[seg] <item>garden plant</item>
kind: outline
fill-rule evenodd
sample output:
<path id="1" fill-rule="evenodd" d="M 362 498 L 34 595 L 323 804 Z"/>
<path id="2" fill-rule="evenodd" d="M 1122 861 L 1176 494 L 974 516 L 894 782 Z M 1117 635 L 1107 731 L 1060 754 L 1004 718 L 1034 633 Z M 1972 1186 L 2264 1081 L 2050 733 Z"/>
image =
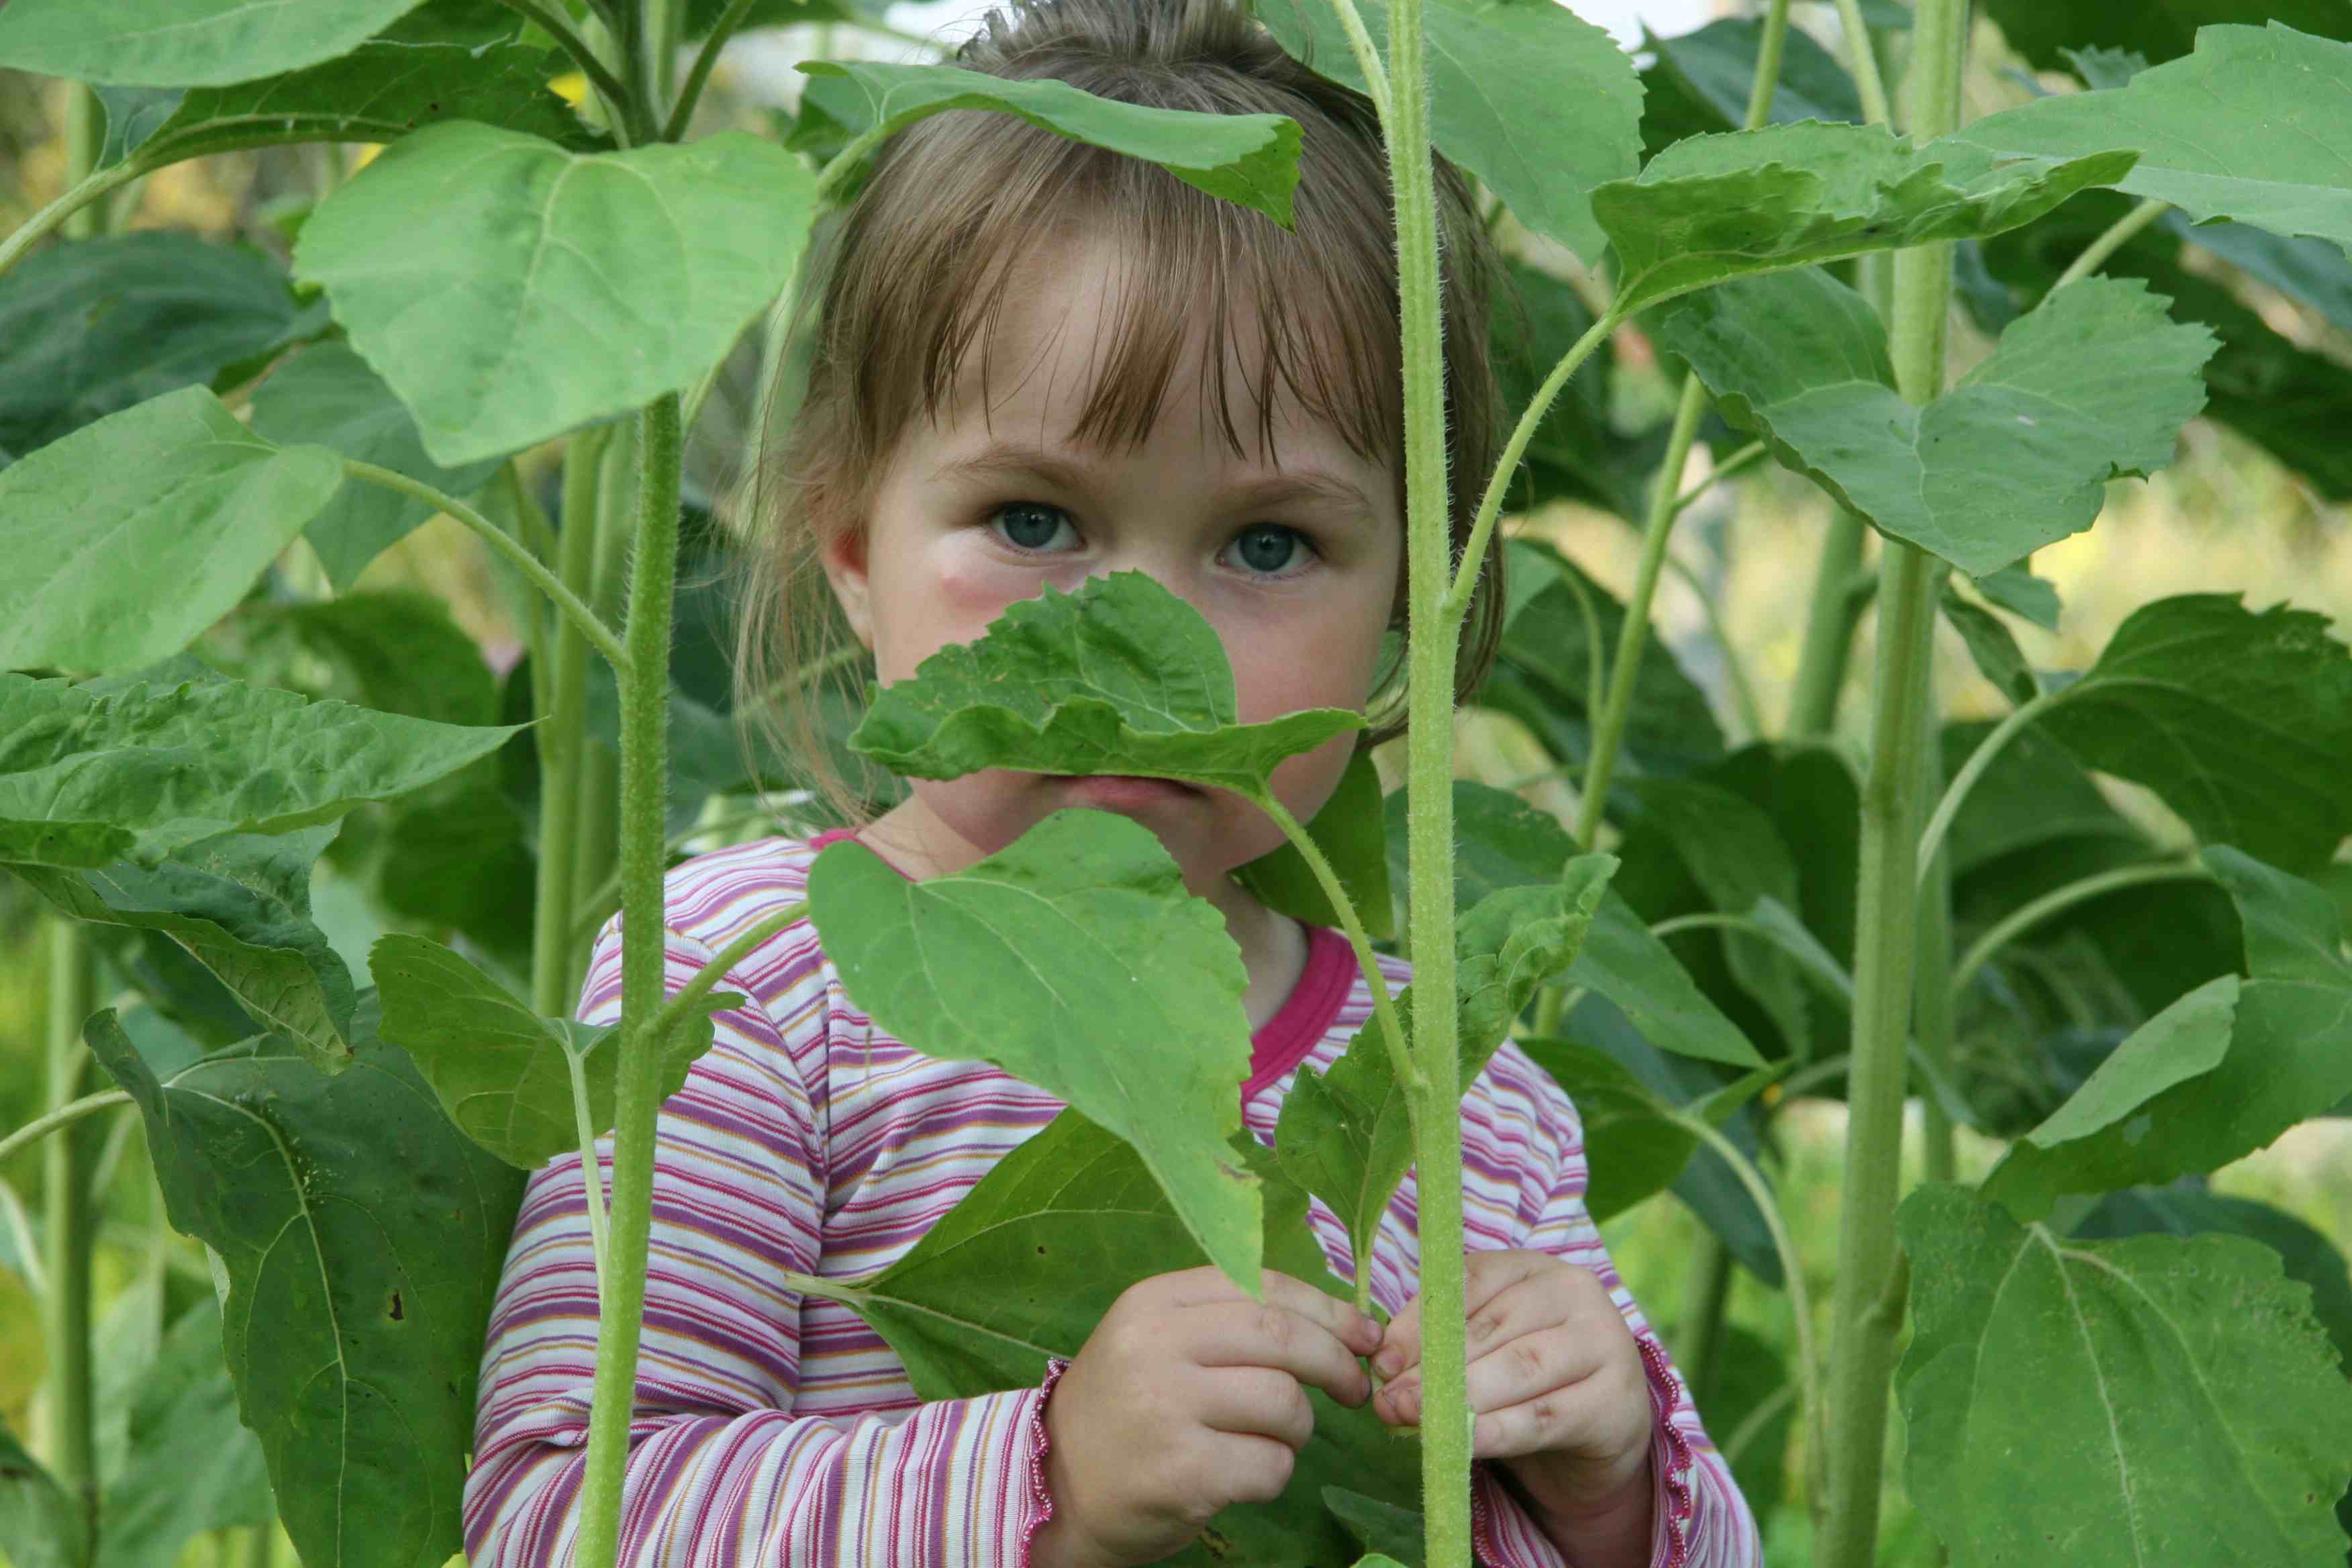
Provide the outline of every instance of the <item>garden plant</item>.
<path id="1" fill-rule="evenodd" d="M 856 1310 L 933 1399 L 1034 1384 L 1135 1279 L 1205 1261 L 1250 1291 L 1273 1266 L 1342 1294 L 1303 1221 L 1317 1198 L 1360 1239 L 1417 1165 L 1428 1342 L 1417 1439 L 1326 1401 L 1285 1498 L 1223 1514 L 1185 1561 L 1470 1563 L 1457 1102 L 1484 1060 L 1514 1036 L 1580 1106 L 1601 1218 L 1673 1187 L 1708 1224 L 1684 1370 L 1759 1510 L 1801 1499 L 1821 1563 L 1874 1561 L 1891 1408 L 1906 1433 L 1904 1487 L 1954 1563 L 2340 1563 L 2352 1459 L 2352 1284 L 2317 1234 L 2197 1179 L 2352 1101 L 2352 962 L 2342 930 L 2352 816 L 2352 654 L 2314 611 L 2208 592 L 2146 604 L 2084 670 L 2034 669 L 2009 628 L 2062 613 L 2031 557 L 2096 521 L 2112 481 L 2168 464 L 2184 423 L 2207 412 L 2341 498 L 2352 471 L 2291 412 L 2352 373 L 2285 340 L 2244 300 L 2254 286 L 2352 328 L 2352 16 L 2328 7 L 1986 0 L 2012 47 L 2078 83 L 1963 124 L 1967 0 L 1836 5 L 1832 53 L 1778 1 L 1633 55 L 1552 0 L 1261 0 L 1285 48 L 1370 97 L 1388 134 L 1398 226 L 1412 623 L 1403 786 L 1385 799 L 1369 752 L 1314 822 L 1290 821 L 1267 785 L 1274 764 L 1365 722 L 1333 710 L 1243 726 L 1217 636 L 1175 595 L 1131 574 L 1028 602 L 903 682 L 834 704 L 835 742 L 902 777 L 991 768 L 1150 775 L 1234 790 L 1273 814 L 1289 847 L 1246 871 L 1269 902 L 1346 931 L 1380 996 L 1377 944 L 1410 954 L 1415 977 L 1333 1068 L 1293 1091 L 1270 1152 L 1244 1137 L 1233 1089 L 1250 1061 L 1239 953 L 1150 832 L 1114 814 L 1066 812 L 963 874 L 910 886 L 855 842 L 822 853 L 803 910 L 778 914 L 665 994 L 662 878 L 686 845 L 825 822 L 776 757 L 740 746 L 717 664 L 730 607 L 702 579 L 737 545 L 683 482 L 687 436 L 730 373 L 787 411 L 804 252 L 891 132 L 937 111 L 1003 112 L 1130 156 L 1286 227 L 1300 143 L 1290 121 L 1161 111 L 938 65 L 818 59 L 779 135 L 698 132 L 697 104 L 730 36 L 782 21 L 879 26 L 862 0 L 322 0 L 261 10 L 215 0 L 14 0 L 0 11 L 0 67 L 76 83 L 68 187 L 0 244 L 0 859 L 50 914 L 50 1109 L 0 1141 L 0 1158 L 46 1140 L 37 1259 L 51 1372 L 41 1459 L 0 1433 L 0 1548 L 22 1568 L 173 1563 L 191 1532 L 277 1519 L 310 1568 L 436 1568 L 455 1552 L 484 1322 L 526 1172 L 610 1134 L 611 1198 L 591 1175 L 602 1321 L 577 1561 L 614 1562 L 646 1271 L 655 1111 L 710 1040 L 730 964 L 805 911 L 861 1008 L 921 1051 L 988 1058 L 1069 1104 L 892 1268 L 858 1282 L 787 1279 Z M 1790 713 L 1737 746 L 1649 627 L 1673 531 L 1703 489 L 1769 461 L 1832 497 Z M 170 1225 L 207 1247 L 218 1297 L 175 1327 L 110 1461 L 91 1385 L 93 1131 L 136 1113 Z M 1432 147 L 1578 278 L 1517 266 L 1520 315 L 1497 321 L 1517 425 L 1494 474 L 1446 472 Z M 381 150 L 289 216 L 292 260 L 107 223 L 116 192 L 178 161 L 304 142 Z M 1575 792 L 1572 823 L 1454 775 L 1456 636 L 1487 551 L 1510 552 L 1501 658 L 1475 701 L 1525 726 Z M 432 597 L 351 591 L 373 559 L 436 512 L 479 536 L 512 589 L 529 651 L 502 679 Z M 1828 1093 L 1851 1114 L 1829 1334 L 1819 1342 L 1769 1160 L 1780 1107 Z M 1623 513 L 1643 541 L 1625 601 L 1504 514 L 1567 497 Z M 1942 620 L 2012 705 L 1998 724 L 1943 724 L 1927 652 Z M 1786 1290 L 1799 1353 L 1767 1367 L 1721 1323 L 1736 1272 Z M 320 860 L 365 890 L 382 933 L 354 976 L 310 905 Z M 1657 429 L 1621 428 L 1609 384 L 1636 331 L 1681 388 Z M 589 937 L 618 910 L 626 980 L 617 1025 L 572 1019 Z M 1827 734 L 1868 611 L 1867 731 L 1858 765 Z M 1927 1181 L 1906 1194 L 1897 1171 L 1906 1097 L 1924 1103 Z M 1956 1124 L 2009 1142 L 1980 1184 L 1956 1180 Z M 2129 782 L 2168 808 L 2169 839 L 2116 809 L 2093 775 Z M 1995 342 L 1963 376 L 1946 366 L 1956 308 Z M 1448 486 L 1481 498 L 1466 551 L 1448 540 Z M 913 942 L 943 958 L 936 986 L 890 959 Z"/>

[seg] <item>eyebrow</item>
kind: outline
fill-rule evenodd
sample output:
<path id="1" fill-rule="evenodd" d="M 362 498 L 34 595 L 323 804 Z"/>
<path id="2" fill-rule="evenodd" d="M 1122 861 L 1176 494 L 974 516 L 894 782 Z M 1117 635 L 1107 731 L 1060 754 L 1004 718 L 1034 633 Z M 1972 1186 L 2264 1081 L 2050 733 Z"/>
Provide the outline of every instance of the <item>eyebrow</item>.
<path id="1" fill-rule="evenodd" d="M 1066 489 L 1085 491 L 1093 488 L 1086 468 L 1025 444 L 998 440 L 970 456 L 946 462 L 931 473 L 934 483 L 962 479 L 1034 477 Z M 1294 502 L 1320 502 L 1370 516 L 1375 514 L 1370 500 L 1356 484 L 1337 476 L 1312 469 L 1276 473 L 1238 483 L 1224 490 L 1223 500 L 1243 507 L 1278 506 Z"/>

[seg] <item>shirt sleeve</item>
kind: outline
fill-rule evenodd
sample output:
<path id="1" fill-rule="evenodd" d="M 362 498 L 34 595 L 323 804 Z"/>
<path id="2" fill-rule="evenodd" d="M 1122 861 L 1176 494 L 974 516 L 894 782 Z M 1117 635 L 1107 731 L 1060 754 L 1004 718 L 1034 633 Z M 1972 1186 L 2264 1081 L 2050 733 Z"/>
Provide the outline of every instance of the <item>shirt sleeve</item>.
<path id="1" fill-rule="evenodd" d="M 1636 1341 L 1644 1365 L 1654 1420 L 1651 1455 L 1654 1494 L 1651 1568 L 1761 1568 L 1760 1541 L 1751 1509 L 1708 1436 L 1667 1352 L 1622 1282 L 1583 1203 L 1588 1179 L 1579 1118 L 1563 1090 L 1522 1058 L 1508 1066 L 1498 1057 L 1495 1070 L 1510 1084 L 1524 1082 L 1536 1100 L 1538 1135 L 1530 1150 L 1540 1209 L 1519 1246 L 1549 1252 L 1590 1270 L 1605 1285 Z M 1474 1466 L 1473 1516 L 1475 1553 L 1488 1568 L 1570 1568 L 1566 1560 L 1495 1471 L 1484 1463 Z"/>
<path id="2" fill-rule="evenodd" d="M 774 1283 L 781 1269 L 817 1275 L 825 1190 L 824 1138 L 790 1044 L 756 1002 L 716 1016 L 716 1041 L 658 1113 L 646 1304 L 631 1420 L 618 1561 L 628 1568 L 735 1568 L 735 1564 L 916 1563 L 952 1568 L 1014 1568 L 1026 1563 L 1029 1538 L 1052 1510 L 1044 1487 L 1045 1403 L 1054 1377 L 1037 1388 L 852 1416 L 798 1415 L 801 1296 Z M 530 1176 L 495 1298 L 481 1368 L 472 1460 L 463 1495 L 464 1542 L 472 1568 L 559 1568 L 572 1562 L 585 1461 L 598 1303 L 581 1160 L 571 1153 Z M 618 917 L 599 934 L 583 989 L 583 1019 L 611 1023 L 620 1013 Z M 666 930 L 666 990 L 677 992 L 714 955 L 702 942 Z M 609 1195 L 612 1138 L 595 1149 Z M 802 1043 L 822 1061 L 822 1040 Z"/>

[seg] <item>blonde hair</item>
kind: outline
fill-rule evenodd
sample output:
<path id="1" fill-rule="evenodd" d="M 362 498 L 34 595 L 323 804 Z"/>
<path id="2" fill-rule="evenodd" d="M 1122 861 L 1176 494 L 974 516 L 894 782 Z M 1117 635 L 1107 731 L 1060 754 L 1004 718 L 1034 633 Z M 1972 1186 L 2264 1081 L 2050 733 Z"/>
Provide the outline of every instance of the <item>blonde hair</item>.
<path id="1" fill-rule="evenodd" d="M 835 652 L 845 632 L 816 562 L 822 545 L 864 525 L 889 456 L 908 423 L 950 405 L 965 353 L 993 324 L 1023 243 L 1066 223 L 1109 236 L 1136 264 L 1104 366 L 1074 435 L 1097 445 L 1146 440 L 1199 319 L 1222 345 L 1246 300 L 1258 330 L 1258 439 L 1270 449 L 1277 384 L 1367 458 L 1392 457 L 1398 511 L 1403 513 L 1401 351 L 1390 179 L 1377 113 L 1368 98 L 1294 61 L 1237 0 L 1010 0 L 955 54 L 953 65 L 1009 79 L 1056 79 L 1106 99 L 1201 112 L 1286 114 L 1304 132 L 1292 231 L 1185 184 L 1158 166 L 1058 136 L 1004 112 L 950 111 L 913 123 L 883 144 L 865 187 L 815 247 L 801 309 L 817 308 L 804 388 L 792 423 L 747 477 L 751 535 L 741 556 L 734 707 L 805 769 L 805 783 L 846 820 L 861 815 L 817 720 L 823 705 L 857 701 L 864 676 Z M 1499 451 L 1500 398 L 1488 356 L 1488 306 L 1501 272 L 1465 178 L 1441 157 L 1437 168 L 1452 533 L 1458 552 Z M 1490 665 L 1501 628 L 1501 550 L 1490 550 L 1462 631 L 1456 699 L 1467 695 Z M 1399 658 L 1380 672 L 1367 745 L 1402 731 Z M 1223 437 L 1243 457 L 1226 402 L 1224 354 L 1206 353 Z M 1402 579 L 1391 625 L 1405 625 Z"/>

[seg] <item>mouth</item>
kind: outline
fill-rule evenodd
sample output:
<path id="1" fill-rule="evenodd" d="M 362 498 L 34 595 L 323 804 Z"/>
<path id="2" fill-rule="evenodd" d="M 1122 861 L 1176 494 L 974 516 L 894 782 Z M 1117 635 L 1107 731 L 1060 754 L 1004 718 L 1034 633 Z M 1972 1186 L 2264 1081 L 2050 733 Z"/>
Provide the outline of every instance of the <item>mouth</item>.
<path id="1" fill-rule="evenodd" d="M 1095 774 L 1087 775 L 1050 775 L 1055 784 L 1066 787 L 1073 794 L 1114 804 L 1139 804 L 1158 800 L 1173 800 L 1203 795 L 1203 791 L 1193 785 L 1169 779 L 1139 775 Z"/>

